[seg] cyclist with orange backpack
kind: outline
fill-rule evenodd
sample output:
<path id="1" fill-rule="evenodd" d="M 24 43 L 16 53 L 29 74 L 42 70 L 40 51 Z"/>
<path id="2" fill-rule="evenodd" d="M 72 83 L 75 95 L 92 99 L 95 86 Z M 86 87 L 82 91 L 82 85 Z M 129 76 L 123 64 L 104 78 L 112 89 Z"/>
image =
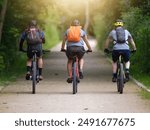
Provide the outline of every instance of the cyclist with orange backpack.
<path id="1" fill-rule="evenodd" d="M 120 55 L 124 56 L 123 57 L 124 62 L 125 60 L 125 66 L 126 70 L 125 73 L 126 81 L 129 81 L 130 78 L 129 77 L 130 60 L 130 52 L 129 43 L 130 43 L 133 49 L 132 53 L 133 52 L 136 52 L 136 46 L 134 41 L 129 31 L 123 28 L 124 23 L 123 22 L 122 20 L 118 19 L 114 24 L 115 28 L 116 29 L 114 29 L 110 32 L 108 37 L 105 43 L 105 47 L 104 51 L 105 53 L 109 53 L 109 52 L 108 48 L 110 43 L 113 43 L 112 60 L 113 60 L 112 64 L 112 68 L 113 74 L 112 82 L 116 82 L 117 80 L 117 61 Z"/>
<path id="2" fill-rule="evenodd" d="M 88 52 L 92 52 L 92 50 L 87 38 L 87 36 L 85 32 L 85 31 L 82 30 L 79 22 L 76 18 L 72 23 L 72 24 L 69 29 L 66 30 L 68 31 L 66 31 L 62 42 L 61 51 L 65 51 L 65 43 L 67 46 L 66 54 L 68 58 L 67 66 L 69 79 L 68 77 L 67 82 L 70 83 L 72 82 L 72 58 L 74 55 L 78 55 L 77 56 L 79 60 L 79 78 L 82 79 L 83 79 L 83 68 L 84 62 L 83 57 L 85 52 L 84 45 L 84 41 L 88 49 Z"/>
<path id="3" fill-rule="evenodd" d="M 37 26 L 37 24 L 36 20 L 31 20 L 30 24 L 29 22 L 29 27 L 26 29 L 25 30 L 21 35 L 21 37 L 19 43 L 19 49 L 20 51 L 24 51 L 23 48 L 23 44 L 26 39 L 27 45 L 27 56 L 28 58 L 26 67 L 27 66 L 26 80 L 29 80 L 30 78 L 31 72 L 30 74 L 31 70 L 31 66 L 33 54 L 33 52 L 31 51 L 36 50 L 37 52 L 38 61 L 39 73 L 39 79 L 41 80 L 43 79 L 42 72 L 43 65 L 42 52 L 42 43 L 45 43 L 45 39 L 44 32 L 40 30 Z"/>

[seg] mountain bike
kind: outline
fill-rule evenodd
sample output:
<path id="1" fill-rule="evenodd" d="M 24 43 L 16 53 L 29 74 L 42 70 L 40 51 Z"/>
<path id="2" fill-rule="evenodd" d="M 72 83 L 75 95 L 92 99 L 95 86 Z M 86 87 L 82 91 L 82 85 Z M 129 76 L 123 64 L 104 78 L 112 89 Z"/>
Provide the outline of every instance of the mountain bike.
<path id="1" fill-rule="evenodd" d="M 73 94 L 76 94 L 78 89 L 78 83 L 80 83 L 79 76 L 79 70 L 80 66 L 79 65 L 79 61 L 77 55 L 74 55 L 72 58 L 72 82 L 73 90 Z M 84 51 L 85 53 L 92 52 L 88 50 L 86 50 L 88 51 Z M 66 50 L 61 50 L 64 52 L 66 52 Z"/>
<path id="2" fill-rule="evenodd" d="M 30 80 L 32 80 L 32 94 L 35 94 L 36 92 L 36 88 L 37 82 L 38 84 L 40 80 L 39 77 L 39 70 L 37 61 L 38 61 L 36 53 L 37 53 L 37 50 L 32 50 L 33 55 L 32 60 L 31 69 L 30 76 Z M 51 52 L 48 50 L 42 50 L 43 54 L 47 53 L 45 52 Z M 23 52 L 28 52 L 25 50 L 23 50 Z"/>
<path id="3" fill-rule="evenodd" d="M 120 52 L 120 55 L 117 61 L 117 90 L 121 95 L 123 92 L 124 84 L 126 83 L 125 68 L 125 64 L 123 60 L 122 54 Z M 112 50 L 109 50 L 110 53 L 112 53 Z M 134 53 L 134 51 L 129 51 L 132 53 Z"/>

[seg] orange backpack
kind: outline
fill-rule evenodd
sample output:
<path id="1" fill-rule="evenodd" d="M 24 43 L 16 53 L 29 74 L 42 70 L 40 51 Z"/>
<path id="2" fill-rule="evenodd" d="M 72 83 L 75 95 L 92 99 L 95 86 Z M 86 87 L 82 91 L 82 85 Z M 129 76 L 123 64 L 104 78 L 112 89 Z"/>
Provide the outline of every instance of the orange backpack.
<path id="1" fill-rule="evenodd" d="M 79 42 L 81 37 L 80 34 L 80 32 L 81 26 L 70 26 L 68 33 L 68 34 L 67 38 L 68 42 Z"/>

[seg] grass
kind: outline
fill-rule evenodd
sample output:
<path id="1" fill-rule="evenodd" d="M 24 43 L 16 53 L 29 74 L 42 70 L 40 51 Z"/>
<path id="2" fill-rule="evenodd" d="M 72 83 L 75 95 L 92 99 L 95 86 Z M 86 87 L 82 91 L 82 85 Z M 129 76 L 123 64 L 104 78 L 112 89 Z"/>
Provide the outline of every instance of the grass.
<path id="1" fill-rule="evenodd" d="M 21 65 L 17 67 L 12 67 L 12 69 L 6 70 L 4 71 L 6 72 L 1 72 L 0 77 L 0 86 L 6 86 L 10 84 L 11 82 L 15 82 L 18 77 L 24 73 L 25 73 L 26 67 L 25 66 L 27 65 L 24 64 L 22 65 Z"/>
<path id="2" fill-rule="evenodd" d="M 150 100 L 150 92 L 148 92 L 144 90 L 143 89 L 140 93 L 140 95 L 144 98 L 142 99 L 146 99 Z"/>
<path id="3" fill-rule="evenodd" d="M 6 68 L 1 72 L 0 73 L 0 86 L 6 86 L 10 84 L 12 82 L 16 81 L 16 80 L 21 74 L 25 73 L 26 67 L 25 69 L 26 63 L 26 54 L 22 53 L 18 53 L 18 56 L 16 58 L 15 64 L 11 64 L 11 66 L 12 67 Z"/>
<path id="4" fill-rule="evenodd" d="M 47 24 L 45 28 L 46 28 L 45 32 L 45 36 L 46 42 L 43 47 L 45 49 L 54 47 L 59 41 L 59 33 L 56 26 L 55 25 L 51 25 Z"/>
<path id="5" fill-rule="evenodd" d="M 150 89 L 150 77 L 147 75 L 142 75 L 140 76 L 135 76 L 136 79 L 140 82 L 146 86 L 146 88 Z M 147 91 L 143 89 L 142 90 L 140 93 L 140 94 L 143 98 L 144 99 L 149 99 L 150 101 L 150 92 Z"/>
<path id="6" fill-rule="evenodd" d="M 150 76 L 147 74 L 139 72 L 138 69 L 134 68 L 135 69 L 131 68 L 131 72 L 133 77 L 140 82 L 147 88 L 150 89 Z M 150 92 L 145 91 L 147 90 L 142 89 L 140 93 L 140 95 L 141 95 L 143 99 L 147 99 L 150 100 Z"/>
<path id="7" fill-rule="evenodd" d="M 143 84 L 149 89 L 150 89 L 150 76 L 147 74 L 141 73 L 134 71 L 132 72 L 131 72 L 133 77 L 137 80 Z"/>
<path id="8" fill-rule="evenodd" d="M 16 81 L 17 78 L 18 77 L 10 73 L 9 75 L 4 75 L 0 77 L 0 86 L 6 86 L 10 84 L 12 82 Z"/>

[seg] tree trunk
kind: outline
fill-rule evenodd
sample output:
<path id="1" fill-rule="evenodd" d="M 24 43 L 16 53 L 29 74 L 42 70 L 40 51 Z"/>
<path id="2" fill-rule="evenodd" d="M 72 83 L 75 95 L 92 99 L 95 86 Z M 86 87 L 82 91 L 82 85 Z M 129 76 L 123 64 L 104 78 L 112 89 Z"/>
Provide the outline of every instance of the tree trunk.
<path id="1" fill-rule="evenodd" d="M 4 21 L 7 8 L 7 4 L 8 0 L 4 0 L 1 12 L 0 13 L 0 44 L 1 42 L 1 38 L 2 34 L 3 26 Z"/>
<path id="2" fill-rule="evenodd" d="M 84 29 L 87 33 L 87 31 L 89 24 L 89 5 L 88 1 L 85 1 L 85 22 Z"/>

